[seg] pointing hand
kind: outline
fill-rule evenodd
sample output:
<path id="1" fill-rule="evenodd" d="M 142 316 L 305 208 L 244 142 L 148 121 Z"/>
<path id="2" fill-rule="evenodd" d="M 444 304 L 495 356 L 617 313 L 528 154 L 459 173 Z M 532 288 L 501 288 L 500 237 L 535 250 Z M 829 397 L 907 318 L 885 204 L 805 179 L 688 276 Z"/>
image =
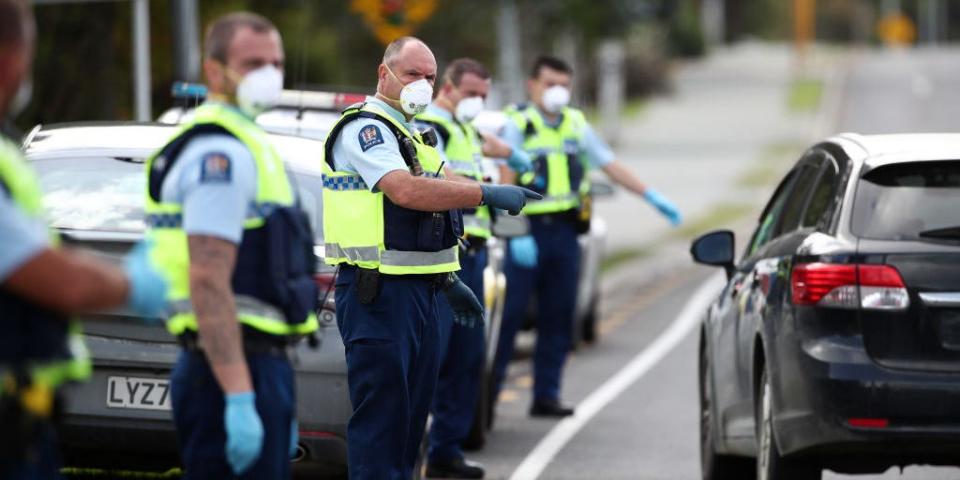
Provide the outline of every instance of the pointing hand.
<path id="1" fill-rule="evenodd" d="M 529 199 L 539 200 L 543 198 L 541 195 L 526 188 L 510 185 L 487 185 L 485 184 L 480 186 L 482 193 L 482 204 L 505 210 L 511 215 L 518 215 Z"/>

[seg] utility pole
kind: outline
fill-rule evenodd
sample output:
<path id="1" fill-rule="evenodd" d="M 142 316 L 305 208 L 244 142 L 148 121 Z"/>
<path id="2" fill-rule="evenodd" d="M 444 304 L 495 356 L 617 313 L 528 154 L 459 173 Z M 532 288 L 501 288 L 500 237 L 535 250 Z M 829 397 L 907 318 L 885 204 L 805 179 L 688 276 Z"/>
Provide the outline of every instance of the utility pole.
<path id="1" fill-rule="evenodd" d="M 151 105 L 151 60 L 150 43 L 149 0 L 132 0 L 132 16 L 134 24 L 132 45 L 134 65 L 133 73 L 134 95 L 134 116 L 137 121 L 148 121 L 152 118 Z"/>
<path id="2" fill-rule="evenodd" d="M 521 56 L 521 43 L 517 5 L 515 0 L 499 0 L 499 7 L 497 17 L 498 63 L 500 77 L 498 82 L 503 93 L 502 98 L 505 104 L 522 101 L 523 95 L 523 82 Z"/>
<path id="3" fill-rule="evenodd" d="M 725 11 L 726 9 L 725 0 L 701 0 L 701 17 L 702 27 L 708 47 L 723 44 L 725 39 L 726 33 Z"/>
<path id="4" fill-rule="evenodd" d="M 938 43 L 941 34 L 939 30 L 940 26 L 940 13 L 942 2 L 941 0 L 923 0 L 920 6 L 922 10 L 919 12 L 920 22 L 919 20 L 920 27 L 921 39 L 926 43 L 930 45 L 934 45 Z"/>
<path id="5" fill-rule="evenodd" d="M 199 17 L 197 0 L 172 0 L 171 7 L 174 50 L 174 79 L 179 81 L 200 82 L 200 65 L 201 61 L 199 39 Z"/>
<path id="6" fill-rule="evenodd" d="M 598 86 L 598 103 L 604 136 L 611 144 L 616 145 L 619 141 L 619 133 L 620 116 L 624 104 L 625 90 L 624 69 L 625 49 L 622 41 L 616 40 L 607 40 L 601 44 L 597 52 Z"/>

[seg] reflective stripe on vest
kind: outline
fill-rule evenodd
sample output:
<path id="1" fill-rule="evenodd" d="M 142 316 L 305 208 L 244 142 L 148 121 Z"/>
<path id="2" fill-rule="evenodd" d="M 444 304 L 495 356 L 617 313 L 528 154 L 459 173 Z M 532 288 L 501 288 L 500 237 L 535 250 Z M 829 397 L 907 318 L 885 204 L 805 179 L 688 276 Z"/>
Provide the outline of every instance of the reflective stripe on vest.
<path id="1" fill-rule="evenodd" d="M 586 121 L 581 111 L 571 108 L 563 108 L 561 123 L 555 128 L 548 126 L 536 107 L 530 105 L 520 110 L 510 106 L 506 112 L 508 116 L 525 136 L 523 147 L 535 161 L 535 172 L 529 172 L 520 176 L 518 184 L 529 186 L 533 183 L 537 175 L 546 175 L 546 185 L 542 200 L 528 202 L 522 212 L 530 215 L 556 213 L 578 208 L 581 203 L 581 197 L 589 193 L 589 182 L 586 177 L 589 170 L 589 163 L 578 152 L 584 129 Z M 576 180 L 580 182 L 576 190 L 572 184 Z M 575 162 L 571 160 L 571 155 L 575 156 Z M 578 169 L 577 176 L 572 169 Z"/>
<path id="2" fill-rule="evenodd" d="M 217 125 L 242 142 L 253 156 L 256 168 L 257 182 L 256 198 L 248 207 L 244 224 L 244 234 L 263 227 L 266 218 L 278 208 L 292 206 L 295 200 L 282 160 L 271 144 L 267 135 L 260 127 L 234 109 L 224 105 L 207 103 L 198 107 L 190 123 L 183 125 L 167 145 L 172 144 L 182 135 L 201 125 Z M 190 304 L 189 251 L 186 232 L 182 230 L 182 205 L 174 202 L 155 201 L 148 191 L 146 201 L 146 219 L 149 228 L 147 234 L 155 243 L 151 252 L 152 260 L 166 276 L 170 284 L 167 301 L 175 308 L 173 314 L 165 324 L 172 335 L 181 335 L 185 330 L 198 331 L 197 319 Z M 268 334 L 279 335 L 298 335 L 316 330 L 318 323 L 315 314 L 311 313 L 299 323 L 289 323 L 275 306 L 270 306 L 269 314 L 264 314 L 264 309 L 238 310 L 238 322 Z M 166 146 L 146 161 L 148 176 L 153 173 L 155 159 L 168 147 Z"/>
<path id="3" fill-rule="evenodd" d="M 324 158 L 322 162 L 323 172 L 323 215 L 325 246 L 324 261 L 330 265 L 347 264 L 369 269 L 377 269 L 382 273 L 395 275 L 441 273 L 460 270 L 456 243 L 443 245 L 438 251 L 407 251 L 387 248 L 386 217 L 385 202 L 389 201 L 382 192 L 373 192 L 360 176 L 352 172 L 334 171 L 331 166 L 332 161 Z M 417 155 L 425 176 L 443 178 L 440 154 L 434 149 L 424 144 L 420 136 L 392 117 L 376 104 L 366 103 L 359 110 L 373 114 L 381 121 L 388 122 L 392 129 L 413 140 Z M 354 115 L 358 108 L 347 108 L 339 122 L 343 122 L 347 115 Z M 338 135 L 329 135 L 325 142 L 335 142 Z M 448 215 L 443 212 L 431 215 Z"/>
<path id="4" fill-rule="evenodd" d="M 0 137 L 0 183 L 11 199 L 24 214 L 41 222 L 43 213 L 42 202 L 42 192 L 39 181 L 32 169 L 30 169 L 17 146 L 4 138 Z M 29 374 L 34 382 L 53 389 L 66 381 L 77 381 L 86 379 L 91 375 L 92 365 L 89 354 L 83 339 L 80 324 L 70 320 L 66 325 L 65 348 L 70 354 L 70 359 L 47 361 L 24 359 Z M 59 246 L 59 237 L 50 229 L 50 243 L 55 248 Z M 60 321 L 60 319 L 51 319 L 46 321 Z M 13 322 L 13 318 L 6 320 Z"/>
<path id="5" fill-rule="evenodd" d="M 480 138 L 473 126 L 468 123 L 460 123 L 429 111 L 419 114 L 416 119 L 438 126 L 448 133 L 447 139 L 444 145 L 444 151 L 449 167 L 459 175 L 479 181 L 483 181 L 483 174 L 481 162 L 483 156 Z M 492 235 L 490 228 L 490 212 L 488 206 L 480 206 L 470 211 L 464 211 L 464 231 L 469 236 L 489 239 Z"/>
<path id="6" fill-rule="evenodd" d="M 241 295 L 235 295 L 235 308 L 240 322 L 254 327 L 263 332 L 276 335 L 305 334 L 312 331 L 311 325 L 312 321 L 307 322 L 294 326 L 292 331 L 282 311 L 276 307 L 253 297 Z M 195 317 L 193 306 L 190 300 L 178 300 L 168 303 L 171 317 L 168 321 L 168 329 L 169 323 L 182 324 L 176 326 L 182 331 L 189 326 L 190 319 Z"/>

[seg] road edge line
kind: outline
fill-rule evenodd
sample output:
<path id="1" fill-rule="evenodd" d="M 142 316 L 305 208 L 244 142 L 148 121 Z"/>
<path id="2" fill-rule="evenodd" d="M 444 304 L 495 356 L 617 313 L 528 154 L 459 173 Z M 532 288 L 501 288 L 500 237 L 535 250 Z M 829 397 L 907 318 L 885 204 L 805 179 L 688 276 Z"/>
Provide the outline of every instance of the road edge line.
<path id="1" fill-rule="evenodd" d="M 718 271 L 702 284 L 689 299 L 680 313 L 667 329 L 656 338 L 650 345 L 640 352 L 628 363 L 576 406 L 576 414 L 559 422 L 548 433 L 524 459 L 511 475 L 509 480 L 536 480 L 555 457 L 578 432 L 598 413 L 650 370 L 679 344 L 700 321 L 702 314 L 722 286 L 723 276 Z"/>

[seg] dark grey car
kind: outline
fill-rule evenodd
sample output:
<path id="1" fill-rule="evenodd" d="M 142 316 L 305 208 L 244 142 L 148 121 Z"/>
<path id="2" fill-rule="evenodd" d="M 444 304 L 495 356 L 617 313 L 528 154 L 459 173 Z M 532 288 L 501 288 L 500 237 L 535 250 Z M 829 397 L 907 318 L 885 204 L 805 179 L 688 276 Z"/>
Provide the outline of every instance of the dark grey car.
<path id="1" fill-rule="evenodd" d="M 121 311 L 86 316 L 85 337 L 94 361 L 94 375 L 88 382 L 70 387 L 62 431 L 62 445 L 67 465 L 107 468 L 166 469 L 178 465 L 177 446 L 172 423 L 167 379 L 180 348 L 162 326 L 147 326 Z M 174 135 L 176 127 L 154 124 L 112 123 L 108 124 L 69 124 L 38 127 L 24 141 L 25 152 L 37 171 L 45 193 L 45 206 L 52 225 L 61 233 L 67 245 L 81 248 L 116 262 L 143 236 L 144 159 Z M 319 348 L 313 349 L 304 341 L 297 347 L 294 362 L 296 372 L 300 451 L 294 467 L 295 473 L 344 473 L 346 469 L 346 426 L 351 410 L 348 396 L 343 346 L 336 325 L 331 292 L 320 315 Z M 275 146 L 285 161 L 304 207 L 313 222 L 318 256 L 322 256 L 320 151 L 323 143 L 301 137 L 270 135 Z M 323 291 L 332 284 L 332 270 L 321 265 L 315 279 Z"/>

